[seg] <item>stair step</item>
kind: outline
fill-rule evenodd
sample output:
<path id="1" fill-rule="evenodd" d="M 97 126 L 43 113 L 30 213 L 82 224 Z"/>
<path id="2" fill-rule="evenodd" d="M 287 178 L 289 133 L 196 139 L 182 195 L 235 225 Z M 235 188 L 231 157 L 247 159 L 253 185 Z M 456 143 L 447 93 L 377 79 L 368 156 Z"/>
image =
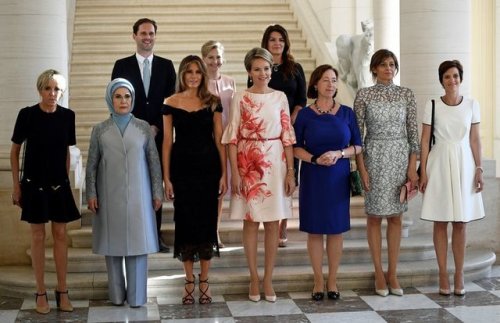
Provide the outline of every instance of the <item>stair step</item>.
<path id="1" fill-rule="evenodd" d="M 302 266 L 310 263 L 307 247 L 307 234 L 295 232 L 292 240 L 290 237 L 287 247 L 278 249 L 276 261 L 276 266 Z M 70 248 L 68 254 L 68 272 L 106 272 L 104 256 L 93 254 L 91 248 Z M 401 261 L 421 261 L 435 258 L 434 248 L 431 235 L 402 238 L 400 257 Z M 372 263 L 366 239 L 344 239 L 342 262 L 346 264 Z M 212 263 L 211 268 L 240 267 L 242 263 L 247 263 L 241 241 L 241 230 L 238 243 L 227 243 L 225 248 L 220 249 L 220 258 L 215 259 Z M 157 253 L 149 255 L 149 269 L 154 270 L 170 270 L 179 268 L 179 261 L 173 258 L 172 248 L 170 253 Z M 46 248 L 46 271 L 55 273 L 55 266 L 52 249 Z M 258 251 L 258 261 L 260 267 L 264 265 L 264 245 L 260 241 Z M 382 250 L 386 250 L 386 245 L 384 241 Z M 30 249 L 26 252 L 30 255 Z"/>
<path id="2" fill-rule="evenodd" d="M 266 26 L 256 26 L 249 24 L 242 24 L 231 26 L 220 25 L 216 26 L 220 29 L 210 29 L 210 32 L 204 32 L 206 39 L 220 39 L 226 41 L 236 39 L 243 37 L 252 42 L 256 41 L 260 44 L 262 33 Z M 81 27 L 74 30 L 74 37 L 91 37 L 97 34 L 103 34 L 101 42 L 113 37 L 123 37 L 123 40 L 127 40 L 126 47 L 130 46 L 130 26 L 109 26 L 106 24 L 100 24 L 90 28 Z M 206 24 L 201 24 L 198 26 L 180 26 L 172 27 L 164 37 L 168 37 L 171 41 L 180 39 L 198 41 L 200 45 L 204 42 L 200 42 L 200 34 L 206 28 Z M 289 31 L 290 40 L 302 38 L 302 31 L 296 28 Z M 224 29 L 228 27 L 232 28 L 233 33 L 229 33 Z"/>
<path id="3" fill-rule="evenodd" d="M 244 259 L 239 267 L 213 267 L 210 271 L 210 280 L 212 295 L 233 294 L 248 294 L 249 274 Z M 313 275 L 311 265 L 299 265 L 295 266 L 276 266 L 273 275 L 273 284 L 278 296 L 280 292 L 310 292 L 313 285 Z M 30 266 L 2 266 L 0 270 L 0 294 L 23 298 L 32 296 L 35 289 L 35 284 L 32 270 Z M 398 266 L 398 277 L 402 288 L 408 288 L 418 286 L 437 285 L 438 275 L 437 264 L 434 259 L 415 261 L 401 261 Z M 107 299 L 107 275 L 103 272 L 95 273 L 68 273 L 68 286 L 72 299 Z M 148 276 L 148 297 L 173 297 L 180 296 L 184 288 L 184 274 L 182 268 L 182 263 L 178 262 L 178 269 L 150 270 Z M 342 261 L 337 276 L 339 288 L 341 292 L 351 289 L 373 289 L 373 265 L 369 262 L 348 264 Z M 465 258 L 464 275 L 466 281 L 476 280 L 487 276 L 496 260 L 495 253 L 485 250 L 468 250 Z M 55 288 L 57 281 L 55 273 L 47 272 L 45 276 L 46 284 L 49 289 Z M 453 273 L 453 260 L 450 254 L 448 261 L 450 265 L 449 272 Z M 325 274 L 329 271 L 325 265 L 323 269 Z M 213 264 L 217 263 L 220 259 L 214 259 Z M 262 266 L 259 271 L 262 278 Z M 194 265 L 197 273 L 198 265 Z"/>
<path id="4" fill-rule="evenodd" d="M 109 46 L 116 46 L 121 45 L 119 50 L 124 50 L 128 49 L 131 55 L 136 49 L 130 39 L 130 34 L 126 35 L 125 34 L 119 37 L 103 35 L 96 39 L 96 35 L 81 35 L 73 41 L 74 49 L 72 50 L 77 50 L 79 48 L 87 48 L 87 46 L 91 46 L 103 48 Z M 172 39 L 169 37 L 165 36 L 155 44 L 155 51 L 158 55 L 167 57 L 171 50 L 179 50 L 184 49 L 189 52 L 201 46 L 207 39 L 212 39 L 211 37 L 202 39 L 201 36 L 198 42 L 194 42 L 188 39 Z M 241 47 L 241 51 L 244 52 L 248 51 L 252 46 L 260 45 L 261 36 L 241 34 L 236 37 L 226 35 L 223 39 L 223 44 L 225 49 Z M 291 38 L 293 52 L 295 48 L 308 48 L 306 39 L 301 37 L 299 38 Z"/>
<path id="5" fill-rule="evenodd" d="M 364 212 L 364 199 L 360 196 L 351 198 L 350 210 L 351 216 L 351 230 L 343 235 L 347 239 L 353 239 L 364 238 L 366 235 L 366 220 Z M 229 197 L 225 197 L 223 203 L 222 216 L 219 230 L 223 243 L 235 244 L 241 242 L 242 220 L 229 220 Z M 82 228 L 67 231 L 71 239 L 73 248 L 91 248 L 92 244 L 92 235 L 91 220 L 94 215 L 84 205 L 82 208 Z M 173 205 L 171 201 L 163 202 L 162 230 L 162 236 L 167 244 L 172 245 L 174 233 L 173 214 Z M 298 206 L 298 189 L 294 192 L 293 205 L 293 217 L 288 220 L 288 235 L 290 240 L 298 240 L 303 237 L 303 233 L 299 231 Z M 408 229 L 413 222 L 408 219 L 403 219 L 403 236 L 408 236 Z M 259 231 L 263 231 L 262 225 Z M 382 225 L 386 226 L 385 220 Z"/>

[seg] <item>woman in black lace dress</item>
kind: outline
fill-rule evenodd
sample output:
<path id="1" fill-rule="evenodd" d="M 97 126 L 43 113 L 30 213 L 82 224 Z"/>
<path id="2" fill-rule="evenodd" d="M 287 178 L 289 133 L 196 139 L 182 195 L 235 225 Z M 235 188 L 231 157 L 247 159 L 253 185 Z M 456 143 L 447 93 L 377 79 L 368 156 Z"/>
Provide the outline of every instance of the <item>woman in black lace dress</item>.
<path id="1" fill-rule="evenodd" d="M 218 201 L 226 193 L 226 156 L 224 147 L 221 143 L 222 129 L 221 105 L 217 97 L 210 93 L 207 86 L 208 78 L 206 68 L 202 60 L 197 56 L 189 55 L 182 60 L 179 67 L 179 87 L 178 92 L 165 100 L 164 112 L 163 170 L 167 198 L 174 200 L 174 213 L 175 231 L 174 256 L 183 262 L 185 273 L 185 290 L 182 299 L 183 304 L 194 304 L 195 278 L 193 272 L 193 263 L 199 260 L 201 269 L 199 276 L 200 304 L 206 304 L 212 302 L 208 281 L 208 273 L 211 258 L 219 255 L 217 233 Z M 172 134 L 175 128 L 175 138 Z"/>

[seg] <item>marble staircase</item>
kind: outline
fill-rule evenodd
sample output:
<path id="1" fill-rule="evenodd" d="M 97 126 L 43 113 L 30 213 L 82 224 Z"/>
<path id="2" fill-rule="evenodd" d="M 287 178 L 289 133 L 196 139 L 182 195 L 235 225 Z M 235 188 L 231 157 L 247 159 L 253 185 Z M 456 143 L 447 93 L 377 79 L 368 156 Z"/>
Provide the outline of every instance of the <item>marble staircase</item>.
<path id="1" fill-rule="evenodd" d="M 77 0 L 72 43 L 70 81 L 70 106 L 77 114 L 77 141 L 85 160 L 91 128 L 108 116 L 104 101 L 104 89 L 109 80 L 113 64 L 116 59 L 132 54 L 135 49 L 131 34 L 131 24 L 140 17 L 152 17 L 159 25 L 155 53 L 173 59 L 176 69 L 181 58 L 188 54 L 199 54 L 201 44 L 210 39 L 220 40 L 226 48 L 226 61 L 223 72 L 236 78 L 238 89 L 246 88 L 246 73 L 243 66 L 243 57 L 247 50 L 259 45 L 263 30 L 269 23 L 279 23 L 287 28 L 291 38 L 293 53 L 303 66 L 308 77 L 316 64 L 295 16 L 286 0 L 168 0 L 152 0 L 145 2 L 130 0 Z M 107 278 L 103 256 L 94 255 L 91 250 L 91 215 L 83 206 L 83 221 L 69 230 L 68 286 L 73 299 L 107 299 Z M 241 241 L 242 222 L 228 219 L 228 201 L 225 201 L 223 219 L 220 230 L 223 242 L 228 246 L 221 250 L 221 257 L 213 259 L 210 280 L 213 295 L 243 293 L 248 293 L 248 271 Z M 339 290 L 373 287 L 373 269 L 366 239 L 363 199 L 358 197 L 351 200 L 351 230 L 344 235 L 344 251 L 338 276 Z M 298 200 L 294 198 L 294 218 L 289 221 L 289 246 L 279 249 L 274 274 L 274 285 L 277 292 L 293 291 L 310 291 L 314 282 L 306 247 L 306 235 L 298 230 Z M 432 242 L 431 232 L 412 233 L 413 220 L 404 216 L 399 275 L 401 285 L 406 288 L 417 285 L 437 283 L 437 269 Z M 148 295 L 160 297 L 180 297 L 183 289 L 184 276 L 181 263 L 170 254 L 157 254 L 149 255 Z M 30 297 L 35 289 L 33 274 L 30 265 L 18 266 L 0 266 L 0 295 Z M 465 267 L 466 280 L 470 280 L 486 276 L 496 259 L 494 252 L 482 249 L 467 249 Z M 167 202 L 163 204 L 164 214 L 162 235 L 171 247 L 173 237 L 172 204 Z M 46 248 L 46 285 L 52 290 L 56 284 L 55 268 L 51 248 Z M 7 148 L 0 150 L 0 183 L 11 183 Z M 262 268 L 264 248 L 260 240 L 258 255 L 259 264 Z M 9 200 L 10 189 L 8 184 L 3 195 L 5 202 Z"/>
<path id="2" fill-rule="evenodd" d="M 259 46 L 263 31 L 271 23 L 281 24 L 288 30 L 294 56 L 303 65 L 307 79 L 315 66 L 315 60 L 296 18 L 287 1 L 283 0 L 178 0 L 141 2 L 130 0 L 119 1 L 115 0 L 94 1 L 90 0 L 77 0 L 76 5 L 71 56 L 71 69 L 69 79 L 70 98 L 69 104 L 76 114 L 77 143 L 83 154 L 85 164 L 91 128 L 97 123 L 107 118 L 108 114 L 104 99 L 104 90 L 110 79 L 112 68 L 116 59 L 131 55 L 135 52 L 135 43 L 132 38 L 132 25 L 138 18 L 147 17 L 155 20 L 158 25 L 155 53 L 173 60 L 176 71 L 182 58 L 189 54 L 199 55 L 202 44 L 209 40 L 220 40 L 225 48 L 225 62 L 222 72 L 235 78 L 238 90 L 246 88 L 247 75 L 243 62 L 244 56 L 249 49 Z"/>

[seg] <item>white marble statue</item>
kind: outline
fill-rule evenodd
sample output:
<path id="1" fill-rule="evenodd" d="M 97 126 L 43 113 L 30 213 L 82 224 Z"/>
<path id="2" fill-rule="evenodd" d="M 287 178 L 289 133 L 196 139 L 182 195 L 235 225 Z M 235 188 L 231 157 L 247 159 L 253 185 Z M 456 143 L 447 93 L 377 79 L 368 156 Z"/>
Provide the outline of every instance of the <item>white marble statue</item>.
<path id="1" fill-rule="evenodd" d="M 361 22 L 363 34 L 351 36 L 347 35 L 340 35 L 336 40 L 336 44 L 338 60 L 338 67 L 341 78 L 352 91 L 356 93 L 358 89 L 372 85 L 372 79 L 369 67 L 371 57 L 374 47 L 373 24 L 372 20 L 366 20 Z"/>

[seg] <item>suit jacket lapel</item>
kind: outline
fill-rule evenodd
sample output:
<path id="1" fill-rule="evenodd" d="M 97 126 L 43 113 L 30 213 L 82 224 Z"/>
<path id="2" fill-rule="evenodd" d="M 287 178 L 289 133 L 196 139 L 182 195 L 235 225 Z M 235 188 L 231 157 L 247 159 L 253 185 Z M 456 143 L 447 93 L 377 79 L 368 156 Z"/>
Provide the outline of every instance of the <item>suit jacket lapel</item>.
<path id="1" fill-rule="evenodd" d="M 154 84 L 159 84 L 157 83 L 156 83 L 158 78 L 160 77 L 159 70 L 159 63 L 156 56 L 154 55 L 153 54 L 152 64 L 151 75 L 151 79 L 150 83 L 149 92 L 150 94 L 152 92 L 152 88 L 154 88 Z"/>

